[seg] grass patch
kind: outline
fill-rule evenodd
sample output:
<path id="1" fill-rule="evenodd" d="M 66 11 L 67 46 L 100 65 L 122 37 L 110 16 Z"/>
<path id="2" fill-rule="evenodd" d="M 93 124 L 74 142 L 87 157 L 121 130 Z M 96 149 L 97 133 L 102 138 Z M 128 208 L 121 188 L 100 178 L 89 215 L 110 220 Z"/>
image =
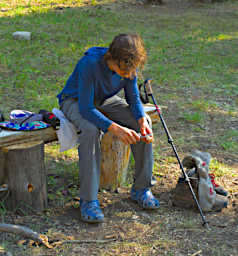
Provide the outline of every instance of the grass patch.
<path id="1" fill-rule="evenodd" d="M 187 122 L 196 123 L 202 123 L 204 119 L 204 117 L 201 113 L 197 112 L 193 113 L 184 113 L 184 116 L 185 120 L 189 121 Z"/>
<path id="2" fill-rule="evenodd" d="M 224 133 L 224 134 L 220 139 L 219 137 L 219 142 L 222 148 L 226 151 L 234 152 L 238 150 L 238 131 L 236 130 L 229 130 Z"/>

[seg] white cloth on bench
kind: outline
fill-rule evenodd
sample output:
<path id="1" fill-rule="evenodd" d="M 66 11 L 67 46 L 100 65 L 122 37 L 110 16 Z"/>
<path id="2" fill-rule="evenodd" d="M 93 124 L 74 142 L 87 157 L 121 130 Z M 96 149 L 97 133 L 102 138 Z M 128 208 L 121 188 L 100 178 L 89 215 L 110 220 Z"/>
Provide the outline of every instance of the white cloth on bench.
<path id="1" fill-rule="evenodd" d="M 62 111 L 56 108 L 53 108 L 52 112 L 60 121 L 60 126 L 59 130 L 56 131 L 60 145 L 60 152 L 62 152 L 70 149 L 76 146 L 78 146 L 78 136 L 77 131 L 74 125 L 67 119 Z"/>

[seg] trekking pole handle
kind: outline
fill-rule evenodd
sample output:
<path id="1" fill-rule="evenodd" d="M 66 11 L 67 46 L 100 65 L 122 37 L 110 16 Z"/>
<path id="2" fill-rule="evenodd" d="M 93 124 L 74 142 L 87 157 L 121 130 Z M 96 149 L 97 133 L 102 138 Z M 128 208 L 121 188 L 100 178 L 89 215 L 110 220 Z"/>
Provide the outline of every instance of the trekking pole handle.
<path id="1" fill-rule="evenodd" d="M 148 95 L 151 96 L 153 92 L 152 90 L 151 83 L 153 80 L 151 79 L 146 79 L 144 82 L 144 87 Z"/>

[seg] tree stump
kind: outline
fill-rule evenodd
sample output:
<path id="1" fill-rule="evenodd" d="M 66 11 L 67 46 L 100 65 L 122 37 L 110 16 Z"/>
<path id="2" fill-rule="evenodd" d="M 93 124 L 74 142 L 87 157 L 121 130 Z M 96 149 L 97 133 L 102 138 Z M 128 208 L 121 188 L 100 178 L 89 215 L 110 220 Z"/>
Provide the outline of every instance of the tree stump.
<path id="1" fill-rule="evenodd" d="M 101 168 L 100 183 L 100 187 L 105 189 L 114 190 L 125 182 L 127 175 L 127 170 L 130 158 L 130 146 L 126 145 L 122 142 L 114 135 L 109 132 L 104 135 L 102 140 L 101 147 Z"/>
<path id="2" fill-rule="evenodd" d="M 115 136 L 112 133 L 108 132 L 103 137 L 101 145 L 101 167 L 100 184 L 100 188 L 112 190 L 115 190 L 122 185 L 126 181 L 127 175 L 127 171 L 129 163 L 131 150 L 129 145 L 126 145 L 122 142 Z M 157 123 L 159 121 L 159 117 L 156 111 L 155 112 L 155 107 L 151 104 L 146 104 L 144 107 L 145 111 L 150 117 L 153 124 Z"/>
<path id="3" fill-rule="evenodd" d="M 44 162 L 44 141 L 38 141 L 36 142 L 32 142 L 6 147 L 1 148 L 0 157 L 0 185 L 4 183 L 8 185 L 9 195 L 5 202 L 7 209 L 12 210 L 19 208 L 26 210 L 27 209 L 31 209 L 37 211 L 42 211 L 47 205 L 47 195 L 46 176 L 46 172 Z"/>

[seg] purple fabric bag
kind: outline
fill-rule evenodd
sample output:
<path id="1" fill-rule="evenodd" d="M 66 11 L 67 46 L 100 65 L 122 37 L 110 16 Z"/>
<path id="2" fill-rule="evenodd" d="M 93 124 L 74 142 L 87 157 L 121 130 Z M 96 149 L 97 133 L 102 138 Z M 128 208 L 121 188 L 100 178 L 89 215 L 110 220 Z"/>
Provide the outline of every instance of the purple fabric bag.
<path id="1" fill-rule="evenodd" d="M 12 110 L 10 114 L 10 122 L 16 124 L 20 125 L 20 126 L 24 124 L 29 123 L 36 121 L 42 121 L 43 117 L 42 114 L 37 114 L 29 111 L 23 110 Z"/>

